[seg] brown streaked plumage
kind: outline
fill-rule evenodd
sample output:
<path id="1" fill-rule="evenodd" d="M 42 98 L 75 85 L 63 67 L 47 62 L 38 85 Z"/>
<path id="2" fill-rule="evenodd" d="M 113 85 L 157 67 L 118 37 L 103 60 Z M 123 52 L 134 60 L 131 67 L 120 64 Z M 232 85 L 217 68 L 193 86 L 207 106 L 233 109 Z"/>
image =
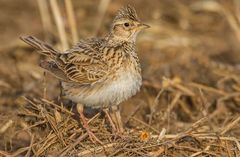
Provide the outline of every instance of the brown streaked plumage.
<path id="1" fill-rule="evenodd" d="M 95 108 L 105 108 L 118 105 L 125 100 L 136 94 L 139 90 L 142 83 L 141 70 L 139 60 L 135 48 L 136 35 L 143 29 L 149 27 L 146 25 L 141 23 L 136 13 L 135 9 L 130 6 L 128 6 L 119 10 L 119 11 L 114 19 L 110 33 L 104 38 L 94 38 L 81 41 L 72 48 L 62 53 L 45 43 L 32 36 L 22 37 L 20 38 L 30 45 L 39 50 L 40 53 L 52 59 L 52 61 L 45 61 L 41 62 L 40 66 L 47 70 L 61 80 L 63 90 L 66 96 L 67 97 L 76 103 Z"/>

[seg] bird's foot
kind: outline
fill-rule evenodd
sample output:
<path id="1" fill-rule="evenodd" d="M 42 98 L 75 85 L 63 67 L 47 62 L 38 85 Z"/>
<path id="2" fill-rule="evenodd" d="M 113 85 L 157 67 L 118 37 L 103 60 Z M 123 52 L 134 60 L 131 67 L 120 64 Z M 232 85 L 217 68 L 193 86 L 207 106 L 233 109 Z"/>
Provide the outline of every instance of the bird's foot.
<path id="1" fill-rule="evenodd" d="M 112 133 L 116 133 L 117 131 L 117 129 L 109 113 L 109 110 L 107 109 L 105 109 L 103 110 L 110 124 L 112 129 Z"/>
<path id="2" fill-rule="evenodd" d="M 118 106 L 112 106 L 112 111 L 111 116 L 113 120 L 116 125 L 117 134 L 121 135 L 122 133 L 123 135 L 124 129 L 121 116 L 120 114 L 120 110 Z"/>
<path id="3" fill-rule="evenodd" d="M 83 124 L 83 128 L 86 129 L 87 132 L 90 139 L 93 143 L 97 143 L 95 142 L 102 144 L 103 144 L 103 142 L 97 138 L 90 128 L 88 124 L 88 122 L 85 117 L 83 111 L 83 106 L 80 104 L 77 105 L 77 109 L 78 111 L 80 116 L 80 120 Z"/>
<path id="4" fill-rule="evenodd" d="M 85 130 L 86 128 L 86 130 L 91 141 L 95 144 L 96 142 L 102 145 L 103 145 L 103 142 L 97 138 L 90 128 L 89 128 L 88 124 L 84 124 L 83 126 Z"/>

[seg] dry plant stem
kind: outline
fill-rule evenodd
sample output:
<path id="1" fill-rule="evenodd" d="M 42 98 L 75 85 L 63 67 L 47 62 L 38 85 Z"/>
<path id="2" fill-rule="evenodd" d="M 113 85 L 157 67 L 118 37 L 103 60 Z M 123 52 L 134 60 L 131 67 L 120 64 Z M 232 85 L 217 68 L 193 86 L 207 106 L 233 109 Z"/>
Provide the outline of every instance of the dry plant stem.
<path id="1" fill-rule="evenodd" d="M 200 99 L 202 108 L 201 111 L 203 116 L 206 117 L 207 117 L 208 122 L 208 126 L 210 127 L 213 132 L 216 132 L 216 130 L 214 126 L 212 121 L 210 121 L 210 116 L 207 115 L 209 115 L 208 110 L 208 109 L 210 105 L 209 106 L 207 99 L 206 101 L 206 96 L 204 96 L 204 94 L 201 89 L 199 89 L 200 95 Z"/>
<path id="2" fill-rule="evenodd" d="M 158 142 L 162 140 L 163 139 L 165 135 L 167 130 L 164 128 L 163 128 L 159 135 L 158 139 L 157 140 Z"/>
<path id="3" fill-rule="evenodd" d="M 151 113 L 150 112 L 148 124 L 151 125 L 152 123 L 153 114 L 156 112 L 156 106 L 158 105 L 159 101 L 159 97 L 161 96 L 165 89 L 163 88 L 161 88 L 161 89 L 158 93 L 155 99 L 154 100 L 153 105 L 150 105 L 150 109 Z"/>
<path id="4" fill-rule="evenodd" d="M 17 157 L 21 154 L 29 149 L 29 147 L 23 147 L 25 148 L 21 148 L 19 149 L 11 155 L 7 156 L 8 157 Z"/>
<path id="5" fill-rule="evenodd" d="M 240 152 L 240 139 L 238 139 L 234 137 L 217 136 L 216 136 L 205 134 L 194 133 L 190 135 L 196 138 L 207 140 L 207 139 L 216 140 L 222 140 L 235 142 L 238 149 Z M 175 139 L 180 137 L 184 135 L 189 135 L 187 134 L 167 134 L 163 137 L 166 139 Z M 155 138 L 157 139 L 160 136 L 156 135 L 153 135 L 150 137 Z"/>
<path id="6" fill-rule="evenodd" d="M 94 35 L 97 35 L 98 34 L 103 21 L 103 19 L 107 10 L 108 7 L 111 0 L 101 0 L 101 1 L 98 8 L 98 14 L 97 19 L 95 31 L 96 29 L 96 31 Z"/>
<path id="7" fill-rule="evenodd" d="M 158 151 L 156 151 L 153 155 L 151 154 L 153 157 L 159 157 L 165 150 L 165 149 L 161 147 Z"/>
<path id="8" fill-rule="evenodd" d="M 49 148 L 51 147 L 49 146 L 51 146 L 55 143 L 57 142 L 57 138 L 55 135 L 55 137 L 50 140 L 49 140 L 45 143 L 43 144 L 46 144 L 42 146 L 45 146 L 41 148 L 43 149 L 39 149 L 36 153 L 36 156 L 38 156 L 42 154 L 42 152 L 43 154 L 45 150 Z"/>
<path id="9" fill-rule="evenodd" d="M 163 121 L 164 121 L 168 118 L 169 118 L 170 113 L 173 108 L 174 108 L 181 96 L 181 93 L 178 92 L 175 96 L 171 103 L 168 107 L 166 112 L 163 116 Z"/>
<path id="10" fill-rule="evenodd" d="M 47 137 L 38 143 L 42 143 L 38 145 L 40 145 L 40 147 L 35 154 L 37 156 L 38 156 L 42 153 L 54 143 L 55 143 L 56 139 L 57 141 L 57 136 L 51 131 Z"/>
<path id="11" fill-rule="evenodd" d="M 46 120 L 45 120 L 38 122 L 32 125 L 25 128 L 20 131 L 23 131 L 28 130 L 39 125 L 46 123 Z"/>
<path id="12" fill-rule="evenodd" d="M 73 41 L 73 43 L 77 43 L 79 39 L 78 40 L 78 35 L 76 23 L 74 12 L 73 6 L 72 4 L 72 0 L 65 0 L 66 9 L 67 13 L 68 19 L 69 24 L 72 37 Z"/>
<path id="13" fill-rule="evenodd" d="M 150 129 L 158 134 L 160 134 L 160 131 L 159 131 L 146 123 L 142 121 L 135 117 L 132 117 L 132 119 L 136 121 Z"/>
<path id="14" fill-rule="evenodd" d="M 88 150 L 83 151 L 79 153 L 78 154 L 79 157 L 86 155 L 88 155 L 89 153 L 89 155 L 93 152 L 99 152 L 105 150 L 105 149 L 115 147 L 113 146 L 119 143 L 109 143 L 111 144 L 107 144 L 102 146 L 91 148 Z"/>
<path id="15" fill-rule="evenodd" d="M 195 94 L 187 88 L 180 84 L 173 84 L 173 88 L 174 87 L 180 90 L 185 94 L 189 95 L 190 96 L 194 96 Z"/>
<path id="16" fill-rule="evenodd" d="M 67 153 L 77 145 L 88 136 L 88 133 L 86 133 L 82 135 L 77 139 L 76 140 L 72 145 L 70 145 L 67 147 L 66 148 L 59 156 L 60 157 L 65 157 Z"/>
<path id="17" fill-rule="evenodd" d="M 0 151 L 0 156 L 2 154 L 7 156 L 5 157 L 16 157 L 14 156 L 18 157 L 18 156 L 26 151 L 28 151 L 25 156 L 28 154 L 30 148 L 31 151 L 32 146 L 37 144 L 35 143 L 33 143 L 33 136 L 31 135 L 30 134 L 31 138 L 30 146 L 18 149 L 18 150 L 11 154 L 8 153 L 8 154 L 5 152 Z"/>
<path id="18" fill-rule="evenodd" d="M 219 98 L 217 103 L 220 103 L 224 101 L 228 100 L 232 98 L 239 97 L 240 95 L 240 93 L 238 92 L 233 92 L 235 93 L 230 93 L 220 98 Z"/>
<path id="19" fill-rule="evenodd" d="M 239 19 L 239 15 L 238 13 L 236 19 L 233 14 L 232 14 L 230 10 L 228 10 L 226 6 L 223 4 L 218 3 L 220 2 L 214 1 L 213 2 L 215 6 L 214 9 L 211 10 L 220 13 L 218 14 L 223 14 L 226 18 L 233 31 L 235 32 L 236 37 L 240 42 L 240 32 Z M 210 9 L 206 7 L 206 4 L 205 7 L 199 9 L 208 10 Z M 239 0 L 235 0 L 235 5 L 240 5 L 236 2 Z M 239 11 L 236 12 L 239 13 Z M 204 2 L 207 3 L 209 2 Z"/>
<path id="20" fill-rule="evenodd" d="M 52 29 L 52 25 L 51 21 L 50 14 L 47 3 L 47 0 L 37 0 L 40 13 L 41 17 L 41 19 L 45 35 L 46 39 L 47 38 Z"/>
<path id="21" fill-rule="evenodd" d="M 225 143 L 228 154 L 229 157 L 232 157 L 231 153 L 228 142 L 226 140 Z"/>
<path id="22" fill-rule="evenodd" d="M 219 136 L 215 136 L 207 134 L 208 133 L 203 134 L 199 133 L 191 133 L 190 135 L 197 138 L 202 139 L 207 138 L 205 139 L 220 140 L 225 140 L 227 141 L 238 142 L 239 144 L 240 140 L 240 139 L 238 139 L 234 137 Z M 181 136 L 185 135 L 189 135 L 188 133 L 186 134 L 167 134 L 163 137 L 167 139 L 172 139 L 179 138 Z M 160 136 L 158 135 L 153 135 L 150 137 L 155 138 L 157 139 Z M 240 151 L 240 147 L 237 146 L 239 149 Z"/>
<path id="23" fill-rule="evenodd" d="M 58 138 L 62 143 L 65 147 L 67 145 L 62 136 L 62 135 L 61 131 L 59 131 L 56 125 L 56 123 L 55 125 L 52 119 L 51 119 L 49 115 L 45 114 L 47 115 L 44 115 L 44 116 L 50 125 L 54 132 Z"/>
<path id="24" fill-rule="evenodd" d="M 43 99 L 40 99 L 48 105 L 52 105 L 57 108 L 66 113 L 71 114 L 69 115 L 74 115 L 74 113 L 66 109 L 65 108 L 54 103 L 49 101 L 49 100 L 41 98 Z M 26 99 L 28 98 L 23 97 Z"/>
<path id="25" fill-rule="evenodd" d="M 31 139 L 29 149 L 26 154 L 25 157 L 30 157 L 30 155 L 34 141 L 34 136 L 29 132 L 28 132 L 31 137 Z"/>
<path id="26" fill-rule="evenodd" d="M 62 17 L 60 13 L 60 10 L 58 5 L 57 0 L 50 0 L 50 4 L 54 17 L 55 22 L 57 26 L 58 31 L 61 42 L 62 48 L 62 50 L 65 50 L 69 48 L 67 41 L 67 38 L 64 25 Z"/>
<path id="27" fill-rule="evenodd" d="M 14 122 L 12 121 L 14 120 L 9 120 L 2 126 L 1 126 L 0 130 L 0 134 L 3 134 L 6 130 L 12 126 Z"/>
<path id="28" fill-rule="evenodd" d="M 88 123 L 86 124 L 90 124 L 94 119 L 97 119 L 100 115 L 100 113 L 98 113 L 86 122 Z"/>
<path id="29" fill-rule="evenodd" d="M 117 150 L 108 156 L 109 157 L 115 157 L 117 153 L 118 154 L 121 150 L 122 152 L 126 146 L 124 146 L 124 147 Z"/>
<path id="30" fill-rule="evenodd" d="M 235 33 L 237 39 L 240 41 L 240 25 L 238 20 L 237 22 L 237 20 L 232 13 L 228 10 L 227 9 L 224 5 L 221 5 L 221 10 L 226 17 L 226 18 L 228 21 L 230 25 Z"/>
<path id="31" fill-rule="evenodd" d="M 205 122 L 208 120 L 208 117 L 204 117 L 200 119 L 194 123 L 192 125 L 189 129 L 186 129 L 188 130 L 184 132 L 187 134 L 188 134 L 195 130 L 199 127 Z"/>
<path id="32" fill-rule="evenodd" d="M 237 18 L 239 23 L 240 23 L 240 1 L 238 0 L 234 0 L 234 2 L 236 13 Z"/>
<path id="33" fill-rule="evenodd" d="M 204 150 L 200 151 L 197 152 L 191 155 L 190 157 L 195 157 L 201 154 L 207 153 L 205 154 L 207 154 L 210 148 L 210 146 L 207 146 Z M 214 154 L 213 154 L 211 155 L 218 156 Z"/>
<path id="34" fill-rule="evenodd" d="M 10 153 L 0 150 L 0 155 L 4 156 L 5 157 L 12 157 L 12 155 Z"/>
<path id="35" fill-rule="evenodd" d="M 217 156 L 217 154 L 213 152 L 203 150 L 202 152 L 200 149 L 198 149 L 194 148 L 185 146 L 176 146 L 175 144 L 174 148 L 177 149 L 181 149 L 179 150 L 183 149 L 191 152 L 195 152 L 199 153 L 200 151 L 200 154 L 209 155 L 213 156 Z M 193 156 L 195 157 L 195 155 Z M 192 157 L 191 155 L 190 157 Z"/>
<path id="36" fill-rule="evenodd" d="M 192 82 L 190 83 L 189 84 L 189 85 L 194 87 L 202 89 L 207 91 L 216 93 L 217 94 L 223 95 L 223 96 L 227 94 L 224 92 L 224 91 L 216 89 L 212 87 L 207 86 L 200 84 Z"/>
<path id="37" fill-rule="evenodd" d="M 136 106 L 136 107 L 129 115 L 126 119 L 124 123 L 125 126 L 129 121 L 137 112 L 140 108 L 141 105 L 140 105 Z"/>
<path id="38" fill-rule="evenodd" d="M 188 104 L 183 101 L 179 100 L 179 106 L 183 109 L 183 113 L 184 111 L 186 115 L 187 113 L 188 117 L 190 117 L 192 119 L 194 119 L 194 116 L 192 115 L 192 111 L 189 109 Z"/>
<path id="39" fill-rule="evenodd" d="M 221 131 L 220 135 L 223 135 L 230 130 L 235 126 L 240 125 L 238 124 L 240 121 L 240 117 L 239 115 L 237 119 L 236 119 L 231 123 L 224 127 L 225 128 Z"/>
<path id="40" fill-rule="evenodd" d="M 46 89 L 47 85 L 46 78 L 47 74 L 45 70 L 44 72 L 43 76 L 44 74 L 43 81 L 43 98 L 46 99 L 47 97 L 47 87 Z"/>

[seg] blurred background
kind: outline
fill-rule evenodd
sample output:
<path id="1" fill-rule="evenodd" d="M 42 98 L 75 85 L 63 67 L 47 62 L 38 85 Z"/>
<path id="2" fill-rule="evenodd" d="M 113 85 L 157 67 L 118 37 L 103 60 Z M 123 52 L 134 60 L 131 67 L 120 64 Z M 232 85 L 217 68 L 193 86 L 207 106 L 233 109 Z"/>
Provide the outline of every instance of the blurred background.
<path id="1" fill-rule="evenodd" d="M 159 134 L 163 127 L 168 134 L 176 134 L 191 129 L 197 132 L 213 133 L 235 137 L 240 137 L 240 76 L 240 0 L 234 0 L 137 0 L 133 1 L 125 0 L 80 0 L 56 0 L 0 0 L 0 111 L 0 127 L 0 144 L 0 149 L 9 152 L 14 152 L 19 148 L 28 146 L 32 138 L 24 133 L 19 133 L 22 129 L 38 123 L 38 116 L 33 120 L 25 108 L 30 103 L 24 98 L 39 99 L 43 98 L 60 104 L 64 102 L 58 98 L 60 93 L 58 80 L 43 70 L 38 65 L 42 57 L 18 38 L 23 35 L 33 35 L 53 45 L 60 50 L 70 47 L 79 40 L 97 36 L 101 37 L 107 34 L 117 10 L 128 4 L 135 7 L 141 20 L 152 27 L 141 33 L 137 40 L 137 48 L 143 71 L 143 86 L 137 95 L 121 105 L 124 124 L 128 129 L 139 130 L 144 129 L 155 134 Z M 41 126 L 29 131 L 36 139 L 46 137 L 51 129 L 47 131 Z M 199 126 L 193 125 L 201 119 Z M 234 147 L 232 151 L 238 150 Z"/>

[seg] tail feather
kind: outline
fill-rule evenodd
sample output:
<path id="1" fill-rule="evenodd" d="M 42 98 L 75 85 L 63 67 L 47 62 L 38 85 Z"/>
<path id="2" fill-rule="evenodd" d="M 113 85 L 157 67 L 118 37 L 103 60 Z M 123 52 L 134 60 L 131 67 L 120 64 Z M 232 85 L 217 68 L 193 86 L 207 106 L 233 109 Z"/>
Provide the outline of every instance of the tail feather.
<path id="1" fill-rule="evenodd" d="M 38 49 L 40 53 L 49 57 L 53 59 L 55 59 L 57 55 L 58 57 L 59 53 L 59 52 L 53 48 L 53 47 L 46 43 L 40 40 L 35 37 L 31 36 L 22 36 L 19 38 L 31 46 L 37 49 L 37 51 Z"/>

